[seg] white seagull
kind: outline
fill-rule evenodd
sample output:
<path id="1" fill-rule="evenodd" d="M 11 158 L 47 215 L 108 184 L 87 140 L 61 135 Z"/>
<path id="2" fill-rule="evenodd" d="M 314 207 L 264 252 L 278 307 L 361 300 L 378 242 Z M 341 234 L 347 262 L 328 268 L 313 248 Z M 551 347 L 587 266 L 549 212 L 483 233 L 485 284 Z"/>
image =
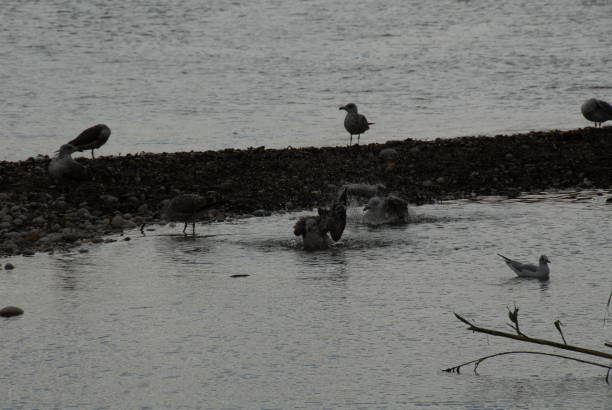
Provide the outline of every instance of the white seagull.
<path id="1" fill-rule="evenodd" d="M 76 182 L 86 180 L 90 178 L 89 170 L 84 166 L 76 161 L 71 156 L 71 154 L 79 150 L 74 146 L 69 144 L 63 144 L 57 152 L 57 155 L 53 158 L 49 164 L 48 169 L 49 174 L 57 184 L 58 183 L 69 185 Z"/>
<path id="2" fill-rule="evenodd" d="M 407 202 L 401 198 L 392 194 L 383 197 L 375 196 L 369 199 L 368 203 L 364 208 L 363 222 L 369 225 L 394 224 L 399 224 L 408 223 L 410 219 Z"/>
<path id="3" fill-rule="evenodd" d="M 508 258 L 500 254 L 498 254 L 513 271 L 520 277 L 535 278 L 543 280 L 547 280 L 549 278 L 550 270 L 548 266 L 550 261 L 546 255 L 541 255 L 539 259 L 539 266 L 532 264 L 525 264 Z"/>

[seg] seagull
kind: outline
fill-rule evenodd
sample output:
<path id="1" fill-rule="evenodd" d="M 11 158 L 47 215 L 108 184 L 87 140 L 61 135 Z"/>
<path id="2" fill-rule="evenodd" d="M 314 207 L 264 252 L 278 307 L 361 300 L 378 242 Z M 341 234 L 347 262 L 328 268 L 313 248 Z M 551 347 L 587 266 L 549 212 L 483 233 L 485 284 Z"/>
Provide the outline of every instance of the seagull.
<path id="1" fill-rule="evenodd" d="M 353 144 L 352 143 L 352 139 L 353 135 L 358 135 L 358 145 L 360 138 L 360 134 L 365 132 L 370 128 L 369 126 L 375 123 L 368 122 L 365 116 L 359 113 L 356 104 L 352 103 L 347 104 L 347 105 L 339 107 L 339 110 L 345 110 L 347 113 L 344 122 L 344 126 L 346 130 L 350 133 L 350 141 L 349 145 Z"/>
<path id="2" fill-rule="evenodd" d="M 74 160 L 71 156 L 71 154 L 79 150 L 74 146 L 69 144 L 63 144 L 57 152 L 57 155 L 53 158 L 49 164 L 48 169 L 49 174 L 55 182 L 68 185 L 75 182 L 86 180 L 90 178 L 89 170 L 83 165 Z"/>
<path id="3" fill-rule="evenodd" d="M 164 210 L 164 212 L 169 220 L 174 220 L 184 222 L 183 234 L 186 234 L 186 230 L 188 222 L 192 222 L 192 233 L 195 237 L 195 221 L 206 215 L 210 209 L 217 205 L 220 201 L 216 192 L 210 191 L 208 196 L 206 197 L 195 194 L 182 194 L 170 200 Z"/>
<path id="4" fill-rule="evenodd" d="M 583 115 L 586 119 L 595 123 L 595 127 L 601 127 L 603 122 L 610 120 L 612 120 L 612 106 L 608 103 L 604 101 L 593 98 L 587 100 L 583 103 L 581 107 L 581 111 Z"/>
<path id="5" fill-rule="evenodd" d="M 397 224 L 408 223 L 410 218 L 408 210 L 408 205 L 406 201 L 392 194 L 385 197 L 374 196 L 369 200 L 367 205 L 364 208 L 363 222 L 370 225 L 391 224 Z"/>
<path id="6" fill-rule="evenodd" d="M 541 255 L 539 259 L 539 266 L 532 264 L 525 264 L 515 261 L 504 256 L 500 254 L 498 254 L 513 271 L 520 277 L 537 278 L 537 279 L 548 280 L 550 271 L 548 265 L 550 261 L 546 255 Z"/>
<path id="7" fill-rule="evenodd" d="M 329 233 L 334 242 L 340 240 L 346 224 L 347 190 L 345 187 L 340 193 L 338 197 L 332 204 L 330 209 L 318 208 L 318 216 L 309 216 L 300 218 L 294 226 L 294 235 L 298 236 L 302 236 L 304 249 L 308 251 L 321 250 L 329 247 L 329 239 L 327 235 Z"/>
<path id="8" fill-rule="evenodd" d="M 111 133 L 110 128 L 104 124 L 98 124 L 83 131 L 74 139 L 68 143 L 75 146 L 80 151 L 91 149 L 92 159 L 94 158 L 94 150 L 100 147 L 106 143 Z"/>

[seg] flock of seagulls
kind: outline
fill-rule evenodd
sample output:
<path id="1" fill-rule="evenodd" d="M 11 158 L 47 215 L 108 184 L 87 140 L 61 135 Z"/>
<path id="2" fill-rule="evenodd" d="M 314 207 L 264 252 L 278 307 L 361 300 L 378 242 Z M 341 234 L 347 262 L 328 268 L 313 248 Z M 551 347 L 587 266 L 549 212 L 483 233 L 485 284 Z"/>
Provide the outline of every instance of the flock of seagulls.
<path id="1" fill-rule="evenodd" d="M 346 212 L 348 204 L 348 190 L 345 186 L 329 208 L 318 208 L 318 215 L 301 217 L 294 226 L 294 235 L 302 237 L 304 250 L 318 250 L 328 248 L 331 241 L 340 241 L 346 225 Z M 78 151 L 91 150 L 92 160 L 94 156 L 94 150 L 99 148 L 107 142 L 111 134 L 110 128 L 104 124 L 97 124 L 81 132 L 77 137 L 60 147 L 55 156 L 50 162 L 48 168 L 49 175 L 57 183 L 67 186 L 90 178 L 90 172 L 86 167 L 73 159 L 72 154 Z M 184 222 L 183 235 L 189 222 L 192 226 L 192 233 L 195 237 L 195 222 L 206 215 L 212 208 L 219 204 L 220 198 L 215 192 L 211 192 L 206 196 L 191 194 L 182 194 L 168 201 L 164 208 L 164 213 L 169 220 Z M 364 208 L 363 222 L 370 225 L 393 224 L 401 224 L 411 222 L 407 202 L 396 195 L 381 196 L 373 194 Z M 361 135 L 375 123 L 368 121 L 364 115 L 359 113 L 356 104 L 349 103 L 338 108 L 346 111 L 344 126 L 350 136 L 349 145 L 352 145 L 352 139 L 355 134 L 359 145 Z M 541 279 L 548 279 L 550 272 L 548 265 L 550 261 L 546 255 L 541 255 L 538 265 L 521 263 L 500 255 L 517 276 Z M 601 127 L 604 122 L 612 119 L 612 105 L 602 100 L 592 98 L 585 101 L 581 107 L 581 112 L 586 119 L 595 123 L 595 127 Z"/>

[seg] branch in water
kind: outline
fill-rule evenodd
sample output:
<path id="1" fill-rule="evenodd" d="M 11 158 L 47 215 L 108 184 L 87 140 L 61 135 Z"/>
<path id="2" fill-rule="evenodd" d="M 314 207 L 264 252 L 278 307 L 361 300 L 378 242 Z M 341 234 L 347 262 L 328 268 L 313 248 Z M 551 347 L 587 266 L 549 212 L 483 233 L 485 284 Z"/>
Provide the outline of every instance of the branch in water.
<path id="1" fill-rule="evenodd" d="M 506 352 L 502 352 L 486 356 L 467 362 L 461 364 L 456 366 L 445 369 L 442 370 L 446 372 L 451 372 L 460 374 L 461 367 L 472 364 L 474 364 L 474 373 L 477 374 L 477 369 L 480 364 L 484 361 L 490 358 L 506 355 L 515 354 L 526 354 L 541 355 L 561 358 L 564 359 L 576 361 L 582 363 L 600 367 L 607 369 L 606 382 L 608 382 L 608 377 L 612 366 L 602 364 L 595 362 L 584 360 L 568 356 L 561 355 L 550 353 L 541 352 L 525 351 L 510 351 Z"/>

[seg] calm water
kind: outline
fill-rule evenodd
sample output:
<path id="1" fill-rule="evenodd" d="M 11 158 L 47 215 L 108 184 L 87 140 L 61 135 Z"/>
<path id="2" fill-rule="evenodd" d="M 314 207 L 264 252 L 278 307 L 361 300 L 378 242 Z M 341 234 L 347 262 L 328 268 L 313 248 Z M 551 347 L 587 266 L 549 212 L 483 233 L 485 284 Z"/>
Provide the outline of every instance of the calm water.
<path id="1" fill-rule="evenodd" d="M 338 107 L 353 100 L 375 125 L 362 139 L 365 143 L 392 139 L 484 135 L 556 128 L 565 129 L 588 125 L 579 112 L 580 103 L 591 96 L 612 99 L 612 86 L 609 32 L 612 2 L 592 0 L 497 1 L 317 0 L 151 1 L 3 0 L 0 4 L 0 124 L 0 159 L 18 160 L 41 153 L 49 154 L 89 125 L 106 122 L 114 133 L 100 154 L 216 149 L 265 145 L 269 147 L 343 145 L 348 139 Z"/>
<path id="2" fill-rule="evenodd" d="M 580 364 L 548 358 L 514 356 L 483 362 L 476 377 L 467 367 L 462 375 L 445 374 L 439 370 L 487 354 L 508 350 L 546 350 L 469 332 L 451 314 L 456 311 L 484 326 L 507 329 L 507 306 L 519 305 L 522 327 L 526 334 L 560 341 L 552 323 L 561 318 L 568 342 L 604 350 L 603 341 L 610 341 L 611 323 L 604 325 L 607 298 L 611 290 L 609 239 L 612 235 L 611 207 L 599 196 L 584 192 L 577 198 L 570 194 L 552 194 L 512 200 L 486 198 L 476 202 L 460 201 L 417 207 L 418 222 L 404 227 L 368 228 L 360 223 L 361 208 L 352 208 L 343 240 L 331 250 L 312 253 L 303 252 L 290 232 L 298 213 L 197 226 L 201 236 L 193 240 L 178 235 L 182 227 L 162 226 L 144 236 L 130 231 L 131 241 L 86 247 L 89 252 L 11 258 L 17 269 L 1 272 L 0 299 L 3 305 L 13 304 L 25 308 L 24 316 L 0 321 L 0 345 L 4 354 L 0 374 L 0 406 L 4 408 L 206 408 L 470 408 L 569 408 L 610 409 L 612 390 L 603 380 L 604 371 Z M 532 262 L 545 252 L 552 260 L 549 282 L 516 278 L 495 254 L 499 252 Z M 244 278 L 230 278 L 235 274 L 250 274 Z"/>

